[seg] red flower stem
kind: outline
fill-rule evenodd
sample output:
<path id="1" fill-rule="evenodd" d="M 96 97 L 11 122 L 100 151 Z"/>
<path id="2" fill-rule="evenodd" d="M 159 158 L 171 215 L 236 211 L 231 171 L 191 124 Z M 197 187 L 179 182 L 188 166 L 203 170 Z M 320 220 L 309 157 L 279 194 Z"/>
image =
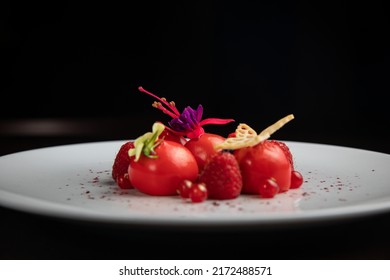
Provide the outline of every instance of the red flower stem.
<path id="1" fill-rule="evenodd" d="M 175 116 L 170 115 L 174 118 L 176 118 L 180 116 L 180 113 L 175 106 L 173 106 L 168 102 L 164 99 L 160 98 L 154 94 L 150 92 L 145 90 L 142 86 L 140 86 L 138 87 L 139 91 L 143 92 L 155 98 L 161 102 L 162 103 L 166 105 L 175 115 Z"/>

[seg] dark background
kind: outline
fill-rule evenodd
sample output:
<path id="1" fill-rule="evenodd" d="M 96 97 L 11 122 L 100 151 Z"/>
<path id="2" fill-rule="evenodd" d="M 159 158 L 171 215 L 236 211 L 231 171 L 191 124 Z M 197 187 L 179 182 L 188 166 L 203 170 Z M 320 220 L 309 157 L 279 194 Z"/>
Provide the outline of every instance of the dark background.
<path id="1" fill-rule="evenodd" d="M 210 132 L 227 133 L 234 129 L 239 122 L 244 122 L 259 131 L 289 113 L 295 114 L 296 119 L 273 136 L 284 139 L 345 145 L 388 152 L 386 131 L 389 127 L 388 106 L 384 99 L 389 91 L 389 46 L 388 39 L 390 25 L 385 1 L 349 2 L 252 1 L 172 1 L 76 2 L 61 1 L 17 3 L 11 1 L 1 6 L 1 65 L 3 69 L 1 88 L 4 110 L 0 111 L 2 121 L 26 119 L 50 119 L 94 120 L 109 119 L 114 123 L 121 123 L 115 131 L 104 138 L 135 137 L 149 130 L 154 120 L 168 121 L 169 117 L 151 107 L 152 98 L 138 92 L 137 87 L 141 86 L 158 95 L 175 101 L 180 110 L 189 105 L 195 108 L 200 102 L 205 108 L 204 117 L 233 118 L 237 121 L 224 127 L 208 126 Z"/>
<path id="2" fill-rule="evenodd" d="M 273 138 L 347 146 L 390 153 L 388 103 L 385 99 L 389 92 L 389 9 L 385 1 L 310 1 L 229 1 L 107 1 L 103 2 L 39 1 L 22 2 L 2 1 L 0 5 L 0 87 L 2 108 L 0 112 L 0 155 L 40 147 L 79 142 L 134 138 L 150 130 L 154 120 L 169 121 L 168 117 L 152 107 L 153 98 L 137 91 L 138 86 L 175 101 L 179 109 L 201 103 L 205 107 L 204 117 L 234 118 L 237 122 L 222 126 L 206 126 L 206 130 L 226 134 L 234 130 L 238 123 L 244 122 L 259 131 L 291 112 L 296 118 L 276 133 Z M 306 225 L 302 228 L 261 229 L 223 229 L 217 232 L 168 230 L 143 228 L 115 228 L 62 221 L 0 207 L 1 226 L 0 233 L 0 258 L 31 259 L 119 258 L 132 259 L 153 259 L 166 258 L 166 252 L 178 252 L 180 258 L 185 258 L 326 259 L 384 259 L 390 257 L 388 214 L 328 225 Z M 134 250 L 137 245 L 149 246 L 149 250 Z"/>

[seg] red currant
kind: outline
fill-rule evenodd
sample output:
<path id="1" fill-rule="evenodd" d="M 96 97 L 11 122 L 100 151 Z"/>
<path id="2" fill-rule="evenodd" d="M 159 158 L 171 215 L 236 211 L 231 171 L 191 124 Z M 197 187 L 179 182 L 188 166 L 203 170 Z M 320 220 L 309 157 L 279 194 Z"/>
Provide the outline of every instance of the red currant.
<path id="1" fill-rule="evenodd" d="M 205 184 L 201 183 L 195 183 L 190 190 L 189 197 L 190 198 L 192 202 L 196 203 L 205 201 L 206 200 L 208 196 L 208 192 L 206 187 Z"/>
<path id="2" fill-rule="evenodd" d="M 264 183 L 260 185 L 259 189 L 259 193 L 261 197 L 266 198 L 273 198 L 279 191 L 279 186 L 275 180 L 276 179 L 270 178 L 272 179 L 267 179 Z"/>
<path id="3" fill-rule="evenodd" d="M 300 187 L 303 183 L 303 177 L 300 172 L 294 170 L 294 171 L 291 172 L 291 180 L 290 189 L 295 189 Z"/>
<path id="4" fill-rule="evenodd" d="M 122 189 L 129 189 L 133 188 L 133 187 L 130 182 L 128 174 L 129 173 L 125 173 L 118 176 L 116 182 L 118 186 Z"/>
<path id="5" fill-rule="evenodd" d="M 183 180 L 180 184 L 178 189 L 177 190 L 178 194 L 183 198 L 189 198 L 190 191 L 193 185 L 193 183 L 189 180 Z"/>

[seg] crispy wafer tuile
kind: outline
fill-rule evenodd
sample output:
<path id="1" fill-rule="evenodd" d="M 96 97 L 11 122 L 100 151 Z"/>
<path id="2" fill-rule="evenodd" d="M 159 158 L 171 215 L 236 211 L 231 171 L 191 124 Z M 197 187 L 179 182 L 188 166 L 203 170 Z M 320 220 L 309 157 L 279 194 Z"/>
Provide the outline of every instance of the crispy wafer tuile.
<path id="1" fill-rule="evenodd" d="M 223 142 L 215 146 L 216 149 L 226 149 L 233 150 L 256 145 L 263 141 L 267 140 L 270 136 L 294 118 L 294 114 L 289 114 L 268 127 L 258 134 L 248 125 L 244 123 L 240 123 L 237 128 L 235 132 L 236 133 L 235 137 L 229 137 Z"/>

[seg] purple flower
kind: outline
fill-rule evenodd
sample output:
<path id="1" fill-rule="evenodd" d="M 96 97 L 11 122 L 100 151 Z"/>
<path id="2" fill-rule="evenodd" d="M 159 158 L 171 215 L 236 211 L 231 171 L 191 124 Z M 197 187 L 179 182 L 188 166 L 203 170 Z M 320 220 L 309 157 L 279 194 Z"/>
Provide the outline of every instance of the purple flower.
<path id="1" fill-rule="evenodd" d="M 179 134 L 187 136 L 189 138 L 198 138 L 204 134 L 204 130 L 202 126 L 209 124 L 225 124 L 234 121 L 233 119 L 226 119 L 210 118 L 202 120 L 203 110 L 203 106 L 198 104 L 198 108 L 195 110 L 188 106 L 180 113 L 176 107 L 174 101 L 168 102 L 165 98 L 161 98 L 148 91 L 139 86 L 139 90 L 159 100 L 159 102 L 155 101 L 152 106 L 160 110 L 164 113 L 172 117 L 172 120 L 168 122 L 173 131 Z M 166 106 L 164 108 L 163 104 Z"/>
<path id="2" fill-rule="evenodd" d="M 188 106 L 184 109 L 180 116 L 176 118 L 174 118 L 170 121 L 168 123 L 173 130 L 180 132 L 190 132 L 197 128 L 199 124 L 201 121 L 203 113 L 203 106 L 198 104 L 198 108 L 195 110 Z"/>

